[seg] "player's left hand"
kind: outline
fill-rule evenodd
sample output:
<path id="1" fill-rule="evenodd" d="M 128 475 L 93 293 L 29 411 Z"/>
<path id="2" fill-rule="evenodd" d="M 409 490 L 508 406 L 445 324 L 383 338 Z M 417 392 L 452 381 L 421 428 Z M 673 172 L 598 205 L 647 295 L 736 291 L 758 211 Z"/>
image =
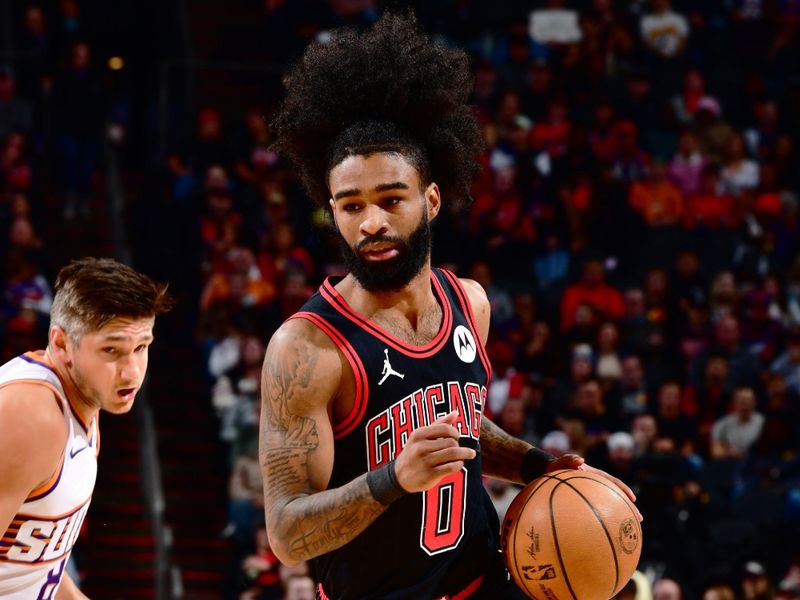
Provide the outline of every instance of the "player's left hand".
<path id="1" fill-rule="evenodd" d="M 562 469 L 573 469 L 587 471 L 605 477 L 621 489 L 632 502 L 636 502 L 636 497 L 631 488 L 619 479 L 602 470 L 591 466 L 585 463 L 585 459 L 575 454 L 565 454 L 551 461 L 548 466 L 547 472 L 551 472 Z M 640 522 L 643 520 L 643 516 L 639 513 L 637 508 L 638 517 Z"/>

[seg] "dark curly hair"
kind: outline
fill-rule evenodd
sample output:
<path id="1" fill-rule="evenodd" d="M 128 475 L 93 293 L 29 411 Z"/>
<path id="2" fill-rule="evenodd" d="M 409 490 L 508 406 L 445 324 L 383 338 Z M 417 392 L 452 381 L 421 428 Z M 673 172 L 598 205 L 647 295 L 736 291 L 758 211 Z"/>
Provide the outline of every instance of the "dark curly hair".
<path id="1" fill-rule="evenodd" d="M 377 152 L 397 152 L 417 168 L 424 186 L 436 181 L 444 198 L 458 204 L 468 202 L 470 184 L 481 168 L 476 160 L 482 148 L 481 133 L 467 101 L 473 83 L 468 58 L 464 52 L 428 41 L 411 14 L 386 14 L 370 29 L 362 34 L 350 29 L 336 30 L 328 42 L 313 42 L 284 79 L 287 94 L 272 125 L 276 135 L 275 147 L 297 165 L 304 186 L 314 201 L 325 204 L 329 197 L 328 176 L 329 170 L 349 155 L 368 155 Z"/>

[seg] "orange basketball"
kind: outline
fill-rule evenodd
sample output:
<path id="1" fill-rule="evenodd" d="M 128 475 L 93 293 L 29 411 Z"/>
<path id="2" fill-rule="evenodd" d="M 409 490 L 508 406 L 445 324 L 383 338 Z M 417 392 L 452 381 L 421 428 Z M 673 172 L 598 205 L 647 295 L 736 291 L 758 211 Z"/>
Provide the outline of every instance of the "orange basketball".
<path id="1" fill-rule="evenodd" d="M 521 491 L 509 508 L 503 523 L 501 543 L 506 566 L 517 585 L 534 600 L 609 600 L 629 581 L 638 563 L 642 545 L 642 532 L 635 508 L 621 490 L 604 477 L 580 470 L 559 470 L 534 480 Z"/>

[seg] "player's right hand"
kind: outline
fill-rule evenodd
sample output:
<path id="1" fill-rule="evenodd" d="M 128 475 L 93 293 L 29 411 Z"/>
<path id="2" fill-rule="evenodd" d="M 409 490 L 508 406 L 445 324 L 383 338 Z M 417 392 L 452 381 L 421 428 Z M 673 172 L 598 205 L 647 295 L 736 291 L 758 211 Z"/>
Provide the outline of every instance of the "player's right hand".
<path id="1" fill-rule="evenodd" d="M 474 459 L 476 455 L 475 449 L 459 446 L 459 432 L 453 425 L 457 416 L 457 412 L 451 412 L 429 425 L 416 429 L 409 437 L 402 451 L 395 460 L 395 473 L 400 486 L 408 492 L 424 491 L 434 486 L 445 476 L 455 472 L 462 468 L 465 461 Z"/>

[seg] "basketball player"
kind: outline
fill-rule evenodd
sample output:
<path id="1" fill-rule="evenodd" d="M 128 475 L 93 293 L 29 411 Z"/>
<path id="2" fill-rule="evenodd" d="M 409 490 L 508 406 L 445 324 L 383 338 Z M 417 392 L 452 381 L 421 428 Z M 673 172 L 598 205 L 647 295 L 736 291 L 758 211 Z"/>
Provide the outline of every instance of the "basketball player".
<path id="1" fill-rule="evenodd" d="M 482 415 L 491 368 L 484 349 L 490 319 L 487 295 L 477 284 L 430 265 L 431 222 L 446 203 L 466 200 L 481 145 L 478 127 L 465 103 L 472 79 L 464 53 L 427 42 L 411 17 L 388 15 L 366 33 L 336 32 L 326 44 L 313 44 L 286 80 L 287 95 L 275 123 L 279 147 L 296 163 L 311 197 L 329 205 L 350 271 L 346 278 L 329 278 L 303 308 L 281 326 L 270 341 L 263 366 L 261 444 L 267 526 L 272 549 L 286 565 L 311 560 L 319 599 L 408 598 L 517 598 L 522 594 L 508 579 L 499 554 L 499 522 L 481 482 L 483 474 L 521 484 L 558 468 L 587 468 L 575 454 L 557 459 L 506 434 Z M 631 498 L 628 486 L 614 480 Z"/>
<path id="2" fill-rule="evenodd" d="M 0 528 L 5 533 L 0 543 L 0 598 L 23 600 L 65 600 L 85 598 L 64 570 L 89 506 L 95 482 L 100 439 L 98 420 L 100 410 L 116 414 L 128 413 L 145 376 L 155 317 L 169 309 L 171 302 L 164 286 L 126 266 L 110 259 L 86 258 L 70 263 L 57 274 L 47 349 L 24 354 L 0 366 Z"/>

